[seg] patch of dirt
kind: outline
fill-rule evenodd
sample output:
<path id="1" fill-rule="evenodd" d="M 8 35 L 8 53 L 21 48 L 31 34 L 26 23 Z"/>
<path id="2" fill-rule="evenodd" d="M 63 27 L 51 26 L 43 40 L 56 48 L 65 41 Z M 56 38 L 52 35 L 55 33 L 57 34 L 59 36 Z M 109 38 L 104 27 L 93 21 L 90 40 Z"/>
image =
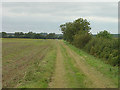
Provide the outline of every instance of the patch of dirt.
<path id="1" fill-rule="evenodd" d="M 12 66 L 13 64 L 13 67 L 7 66 L 3 66 L 3 72 L 4 70 L 2 79 L 3 83 L 3 87 L 14 87 L 18 82 L 24 75 L 24 73 L 31 64 L 32 63 L 34 62 L 35 58 L 40 59 L 38 60 L 42 60 L 43 57 L 44 59 L 44 57 L 47 52 L 48 47 L 44 47 L 39 49 L 38 48 L 34 49 L 35 51 L 34 52 L 36 53 L 29 52 L 31 53 L 29 53 L 23 57 L 22 56 L 19 60 L 15 60 L 17 61 L 11 64 Z M 12 82 L 17 82 L 15 83 L 10 83 Z M 8 72 L 5 72 L 6 71 Z"/>

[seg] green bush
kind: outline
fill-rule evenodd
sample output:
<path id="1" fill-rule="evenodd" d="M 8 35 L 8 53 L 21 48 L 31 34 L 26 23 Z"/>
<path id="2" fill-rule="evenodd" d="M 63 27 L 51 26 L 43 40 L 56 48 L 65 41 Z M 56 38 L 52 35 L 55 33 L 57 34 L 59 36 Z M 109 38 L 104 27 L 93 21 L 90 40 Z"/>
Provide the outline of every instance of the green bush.
<path id="1" fill-rule="evenodd" d="M 74 36 L 73 44 L 77 47 L 79 48 L 83 48 L 89 41 L 91 38 L 91 34 L 86 31 L 79 31 L 79 33 L 75 35 Z"/>
<path id="2" fill-rule="evenodd" d="M 102 59 L 107 61 L 104 61 L 114 66 L 117 65 L 118 65 L 119 58 L 118 57 L 118 40 L 113 38 L 112 39 L 100 38 L 96 37 L 94 38 L 93 38 L 88 42 L 84 48 L 87 52 L 97 57 L 102 58 L 104 58 Z"/>
<path id="3" fill-rule="evenodd" d="M 110 39 L 112 38 L 112 35 L 108 32 L 105 30 L 100 32 L 97 34 L 97 37 L 101 38 L 105 38 Z"/>

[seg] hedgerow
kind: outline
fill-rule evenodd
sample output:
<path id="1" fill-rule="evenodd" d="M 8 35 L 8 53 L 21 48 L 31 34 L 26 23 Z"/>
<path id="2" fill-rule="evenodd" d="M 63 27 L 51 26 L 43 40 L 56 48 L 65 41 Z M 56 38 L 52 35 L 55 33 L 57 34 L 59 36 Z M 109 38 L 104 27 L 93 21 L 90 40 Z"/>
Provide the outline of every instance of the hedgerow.
<path id="1" fill-rule="evenodd" d="M 72 44 L 78 48 L 83 49 L 92 55 L 96 56 L 94 57 L 103 58 L 101 59 L 105 61 L 105 62 L 110 64 L 114 66 L 118 65 L 119 61 L 118 46 L 119 46 L 118 41 L 118 39 L 113 38 L 111 34 L 107 31 L 106 30 L 99 32 L 96 36 L 92 37 L 94 36 L 90 33 L 91 26 L 90 28 L 90 23 L 85 19 L 80 18 L 72 22 L 68 22 L 64 24 L 60 25 L 61 30 L 63 34 L 63 39 L 67 41 Z"/>

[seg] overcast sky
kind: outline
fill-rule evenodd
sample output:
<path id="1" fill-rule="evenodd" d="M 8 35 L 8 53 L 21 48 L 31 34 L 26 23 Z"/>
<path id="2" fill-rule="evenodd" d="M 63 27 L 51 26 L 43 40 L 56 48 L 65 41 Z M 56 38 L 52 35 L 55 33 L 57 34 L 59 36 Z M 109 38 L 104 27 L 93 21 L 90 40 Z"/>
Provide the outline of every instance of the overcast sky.
<path id="1" fill-rule="evenodd" d="M 37 32 L 48 32 L 46 33 L 52 32 L 57 33 L 61 33 L 59 26 L 64 23 L 73 21 L 79 18 L 83 18 L 88 20 L 91 24 L 91 32 L 94 34 L 100 31 L 106 30 L 110 32 L 111 33 L 118 33 L 118 3 L 116 2 L 65 2 L 48 2 L 50 3 L 44 2 L 45 3 L 39 2 L 35 2 L 37 3 L 31 2 L 16 2 L 18 3 L 12 2 L 4 2 L 2 6 L 3 16 L 2 14 L 3 23 L 2 21 L 3 28 L 2 26 L 3 31 L 10 32 L 30 32 L 28 31 Z"/>

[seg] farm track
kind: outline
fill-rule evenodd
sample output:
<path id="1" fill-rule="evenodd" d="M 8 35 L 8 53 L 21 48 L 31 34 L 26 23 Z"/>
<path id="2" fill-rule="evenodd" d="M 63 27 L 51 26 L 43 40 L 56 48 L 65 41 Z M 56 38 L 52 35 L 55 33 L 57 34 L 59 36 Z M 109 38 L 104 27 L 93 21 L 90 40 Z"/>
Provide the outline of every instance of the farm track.
<path id="1" fill-rule="evenodd" d="M 99 72 L 95 69 L 91 67 L 86 63 L 84 61 L 86 60 L 75 52 L 73 51 L 66 45 L 62 42 L 60 43 L 66 48 L 67 52 L 68 53 L 70 57 L 74 59 L 78 68 L 83 71 L 84 74 L 91 80 L 93 84 L 92 87 L 99 88 L 112 88 L 116 86 L 110 81 L 110 80 L 105 77 Z M 91 89 L 91 86 L 90 87 Z"/>
<path id="2" fill-rule="evenodd" d="M 60 47 L 59 45 L 61 45 L 66 49 L 67 53 L 69 56 L 71 58 L 76 62 L 75 65 L 79 70 L 83 72 L 83 73 L 87 78 L 88 79 L 89 79 L 91 83 L 90 86 L 89 84 L 86 79 L 86 83 L 84 84 L 88 84 L 88 85 L 84 85 L 88 87 L 86 88 L 112 88 L 116 87 L 112 82 L 111 80 L 107 78 L 101 73 L 94 68 L 87 64 L 85 61 L 84 57 L 83 57 L 79 55 L 75 52 L 72 50 L 66 45 L 61 41 L 58 41 L 59 44 L 58 47 L 57 59 L 55 73 L 53 77 L 54 78 L 52 82 L 51 84 L 50 82 L 50 88 L 63 88 L 68 87 L 64 85 L 67 85 L 67 82 L 63 82 L 65 81 L 64 75 L 65 77 L 65 72 L 67 71 L 65 71 L 63 63 L 64 61 L 63 57 L 61 53 Z"/>
<path id="3" fill-rule="evenodd" d="M 63 61 L 64 63 L 62 54 L 59 43 L 57 41 L 57 56 L 56 61 L 56 65 L 55 69 L 56 67 L 54 75 L 52 78 L 52 81 L 49 85 L 50 88 L 66 88 L 67 86 L 66 87 L 65 74 L 65 68 L 63 63 Z"/>

